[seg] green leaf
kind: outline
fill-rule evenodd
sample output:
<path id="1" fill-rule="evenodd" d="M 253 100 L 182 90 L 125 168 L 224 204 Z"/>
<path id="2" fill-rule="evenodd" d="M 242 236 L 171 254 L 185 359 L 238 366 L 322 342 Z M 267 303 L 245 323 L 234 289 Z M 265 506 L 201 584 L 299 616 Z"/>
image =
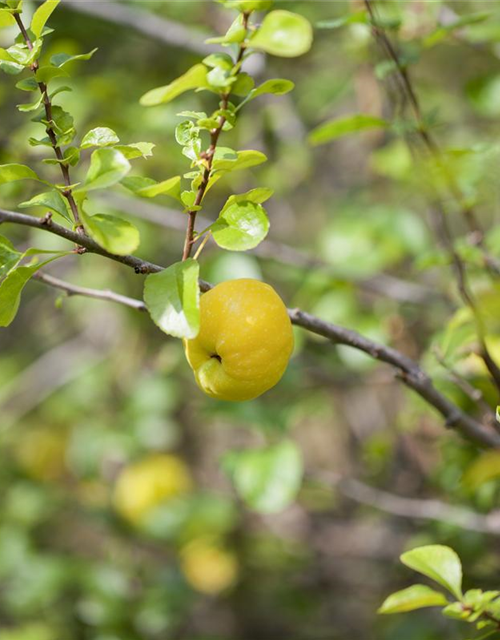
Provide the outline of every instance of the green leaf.
<path id="1" fill-rule="evenodd" d="M 225 456 L 223 464 L 225 470 L 232 479 L 236 489 L 245 502 L 254 509 L 262 513 L 275 513 L 283 510 L 293 502 L 300 487 L 303 473 L 303 467 L 301 453 L 293 442 L 287 440 L 275 445 L 266 448 L 231 452 Z"/>
<path id="2" fill-rule="evenodd" d="M 116 255 L 125 255 L 134 252 L 140 244 L 140 235 L 138 229 L 132 224 L 118 217 L 104 214 L 98 214 L 90 216 L 81 210 L 80 214 L 86 231 L 91 238 L 107 251 Z"/>
<path id="3" fill-rule="evenodd" d="M 17 109 L 21 112 L 28 112 L 35 111 L 41 108 L 43 101 L 44 98 L 43 93 L 34 103 L 24 104 L 17 105 Z"/>
<path id="4" fill-rule="evenodd" d="M 145 281 L 144 300 L 153 321 L 161 330 L 170 335 L 179 338 L 191 339 L 196 337 L 199 331 L 200 320 L 199 315 L 199 263 L 191 258 L 182 262 L 175 263 L 160 273 L 149 275 Z"/>
<path id="5" fill-rule="evenodd" d="M 496 479 L 500 478 L 500 452 L 495 450 L 485 452 L 478 456 L 466 470 L 463 477 L 463 482 L 464 486 L 471 490 L 475 490 L 485 483 Z"/>
<path id="6" fill-rule="evenodd" d="M 31 30 L 38 39 L 42 34 L 45 26 L 48 20 L 60 1 L 61 0 L 46 0 L 35 12 L 32 19 L 31 26 Z"/>
<path id="7" fill-rule="evenodd" d="M 313 145 L 323 144 L 340 137 L 364 130 L 378 128 L 387 128 L 390 123 L 380 118 L 365 114 L 356 114 L 329 121 L 314 129 L 309 135 L 309 142 Z"/>
<path id="8" fill-rule="evenodd" d="M 383 614 L 391 614 L 407 612 L 427 607 L 444 606 L 448 606 L 448 601 L 444 595 L 424 585 L 417 584 L 405 589 L 394 593 L 387 598 L 377 612 Z"/>
<path id="9" fill-rule="evenodd" d="M 42 207 L 60 215 L 69 222 L 73 222 L 68 214 L 65 198 L 57 191 L 52 191 L 50 192 L 44 193 L 37 195 L 28 201 L 19 204 L 19 208 Z"/>
<path id="10" fill-rule="evenodd" d="M 141 97 L 140 103 L 144 106 L 154 106 L 167 103 L 188 90 L 207 87 L 207 67 L 202 64 L 195 65 L 184 74 L 168 85 L 151 90 Z"/>
<path id="11" fill-rule="evenodd" d="M 494 14 L 491 12 L 483 12 L 479 13 L 471 14 L 462 17 L 448 25 L 441 25 L 423 39 L 422 43 L 424 47 L 429 48 L 434 46 L 443 40 L 454 31 L 461 29 L 467 26 L 481 23 L 485 21 Z"/>
<path id="12" fill-rule="evenodd" d="M 4 277 L 19 261 L 23 254 L 17 251 L 8 239 L 1 235 L 0 236 L 0 279 Z"/>
<path id="13" fill-rule="evenodd" d="M 226 46 L 243 42 L 245 39 L 247 31 L 243 23 L 243 16 L 239 15 L 234 21 L 224 36 L 211 38 L 204 41 L 208 44 L 220 44 Z"/>
<path id="14" fill-rule="evenodd" d="M 13 163 L 13 164 L 0 165 L 0 185 L 20 180 L 29 179 L 38 180 L 39 178 L 35 172 L 27 166 Z"/>
<path id="15" fill-rule="evenodd" d="M 9 12 L 4 10 L 0 10 L 0 29 L 3 28 L 12 26 L 16 24 L 13 15 Z"/>
<path id="16" fill-rule="evenodd" d="M 7 275 L 0 285 L 0 327 L 6 327 L 10 325 L 16 316 L 20 303 L 21 295 L 24 287 L 34 273 L 47 264 L 60 257 L 60 255 L 56 256 L 39 264 L 18 267 L 11 271 Z"/>
<path id="17" fill-rule="evenodd" d="M 52 56 L 50 61 L 53 66 L 59 68 L 63 67 L 69 63 L 77 61 L 86 61 L 92 58 L 98 49 L 96 48 L 89 52 L 90 53 L 75 55 L 69 55 L 64 53 L 56 54 Z"/>
<path id="18" fill-rule="evenodd" d="M 245 198 L 249 194 L 242 194 L 238 196 L 231 196 L 228 200 L 221 212 L 218 219 L 211 227 L 212 234 L 216 243 L 222 248 L 234 251 L 244 251 L 256 247 L 267 235 L 269 228 L 269 221 L 265 210 L 260 204 Z"/>
<path id="19" fill-rule="evenodd" d="M 59 67 L 49 66 L 41 66 L 37 72 L 36 77 L 39 82 L 49 83 L 53 79 L 59 77 L 67 77 L 69 76 L 68 72 L 64 69 Z"/>
<path id="20" fill-rule="evenodd" d="M 274 4 L 274 0 L 217 0 L 227 8 L 234 9 L 238 10 L 242 12 L 262 11 L 266 11 L 270 9 Z"/>
<path id="21" fill-rule="evenodd" d="M 266 94 L 283 95 L 293 90 L 295 85 L 292 81 L 284 79 L 270 79 L 265 82 L 251 91 L 250 92 L 247 97 L 237 108 L 239 110 L 243 105 L 261 95 Z"/>
<path id="22" fill-rule="evenodd" d="M 151 179 L 137 176 L 122 179 L 122 185 L 140 197 L 151 198 L 161 195 L 165 195 L 170 196 L 180 201 L 180 189 L 181 177 L 177 176 L 158 183 Z"/>
<path id="23" fill-rule="evenodd" d="M 85 191 L 106 188 L 120 182 L 127 174 L 130 170 L 131 166 L 129 162 L 121 152 L 111 148 L 101 148 L 92 153 L 90 166 L 86 177 L 84 186 L 80 187 L 77 191 Z"/>
<path id="24" fill-rule="evenodd" d="M 224 53 L 213 53 L 206 57 L 202 62 L 207 66 L 211 68 L 220 68 L 231 71 L 234 66 L 234 62 L 232 58 L 228 54 Z"/>
<path id="25" fill-rule="evenodd" d="M 303 16 L 283 10 L 275 10 L 266 15 L 260 27 L 250 41 L 249 46 L 273 55 L 283 57 L 296 57 L 304 54 L 311 48 L 313 36 L 312 27 L 308 20 Z"/>
<path id="26" fill-rule="evenodd" d="M 140 157 L 145 158 L 151 157 L 153 154 L 152 152 L 156 145 L 154 143 L 142 142 L 138 142 L 136 143 L 132 143 L 128 145 L 118 145 L 114 148 L 119 151 L 128 159 L 135 159 Z"/>
<path id="27" fill-rule="evenodd" d="M 119 139 L 116 133 L 112 129 L 105 127 L 100 127 L 93 129 L 86 134 L 83 139 L 80 146 L 83 150 L 92 147 L 105 147 L 119 143 Z"/>
<path id="28" fill-rule="evenodd" d="M 430 545 L 417 548 L 405 553 L 401 557 L 401 562 L 407 566 L 439 583 L 451 592 L 457 599 L 461 599 L 462 595 L 461 587 L 462 581 L 462 568 L 460 560 L 455 551 L 448 547 L 440 545 Z"/>
<path id="29" fill-rule="evenodd" d="M 363 10 L 335 19 L 321 21 L 315 25 L 320 29 L 335 29 L 351 24 L 369 24 L 370 22 L 369 17 L 367 11 Z"/>
<path id="30" fill-rule="evenodd" d="M 38 91 L 39 87 L 35 77 L 30 77 L 21 80 L 15 85 L 18 89 L 29 92 Z"/>
<path id="31" fill-rule="evenodd" d="M 234 84 L 232 84 L 231 89 L 231 93 L 238 96 L 243 97 L 247 96 L 251 92 L 254 87 L 255 83 L 252 77 L 245 72 L 240 72 L 236 77 Z"/>
<path id="32" fill-rule="evenodd" d="M 267 157 L 262 152 L 251 150 L 244 150 L 236 153 L 235 157 L 226 158 L 222 157 L 214 159 L 213 166 L 213 171 L 229 171 L 240 170 L 259 165 L 267 161 Z"/>

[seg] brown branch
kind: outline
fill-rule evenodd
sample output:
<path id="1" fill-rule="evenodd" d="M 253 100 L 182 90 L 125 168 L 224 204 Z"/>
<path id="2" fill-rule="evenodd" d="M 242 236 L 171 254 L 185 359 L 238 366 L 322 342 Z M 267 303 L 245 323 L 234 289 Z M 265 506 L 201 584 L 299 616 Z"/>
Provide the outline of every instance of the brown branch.
<path id="1" fill-rule="evenodd" d="M 448 504 L 439 500 L 431 499 L 420 499 L 403 497 L 370 486 L 356 479 L 344 477 L 330 472 L 320 472 L 312 474 L 311 479 L 320 481 L 339 490 L 343 495 L 356 502 L 379 510 L 383 512 L 405 518 L 420 520 L 426 520 L 454 525 L 467 530 L 499 536 L 500 532 L 500 510 L 494 511 L 487 515 L 480 514 L 468 509 Z"/>
<path id="2" fill-rule="evenodd" d="M 72 183 L 70 175 L 69 166 L 65 159 L 57 138 L 54 127 L 52 105 L 48 90 L 47 84 L 37 80 L 38 87 L 42 96 L 46 117 L 48 123 L 46 131 L 59 164 L 66 190 L 62 191 L 62 195 L 66 198 L 72 212 L 75 223 L 79 232 L 83 234 L 83 226 L 81 225 L 78 208 L 70 187 Z M 29 51 L 33 51 L 33 45 L 26 29 L 24 25 L 20 14 L 15 13 L 14 17 Z M 33 61 L 31 68 L 36 80 L 39 67 L 38 61 Z"/>
<path id="3" fill-rule="evenodd" d="M 82 296 L 102 300 L 114 302 L 140 311 L 147 311 L 146 305 L 140 300 L 134 299 L 114 292 L 110 290 L 99 290 L 83 287 L 68 283 L 52 276 L 41 272 L 34 273 L 33 278 L 45 284 L 63 291 L 69 296 Z"/>
<path id="4" fill-rule="evenodd" d="M 486 267 L 500 274 L 500 267 L 494 259 L 486 253 L 483 241 L 484 236 L 472 207 L 462 207 L 462 196 L 459 187 L 447 170 L 440 147 L 426 126 L 417 94 L 414 88 L 408 71 L 402 63 L 390 39 L 383 28 L 379 26 L 373 6 L 375 0 L 363 0 L 370 17 L 372 32 L 383 50 L 394 64 L 402 91 L 412 107 L 418 127 L 417 131 L 430 153 L 445 173 L 452 196 L 462 208 L 462 213 L 466 220 L 478 246 L 482 249 Z M 436 214 L 439 233 L 443 246 L 450 256 L 455 274 L 460 295 L 464 303 L 472 313 L 481 347 L 481 356 L 499 393 L 500 393 L 500 369 L 489 351 L 486 342 L 483 321 L 472 292 L 469 288 L 466 267 L 455 248 L 453 236 L 449 226 L 447 216 L 440 204 L 432 209 Z"/>
<path id="5" fill-rule="evenodd" d="M 451 174 L 447 171 L 443 161 L 443 155 L 439 145 L 425 123 L 419 99 L 412 82 L 407 68 L 403 65 L 395 48 L 385 31 L 378 23 L 373 6 L 375 0 L 364 0 L 370 18 L 372 33 L 382 49 L 395 66 L 401 88 L 412 108 L 417 124 L 417 132 L 430 153 L 436 160 L 445 173 L 452 195 L 462 207 L 462 213 L 477 244 L 483 246 L 483 232 L 473 208 L 462 205 L 463 198 L 459 188 Z"/>
<path id="6" fill-rule="evenodd" d="M 201 204 L 209 183 L 216 149 L 220 135 L 226 122 L 226 117 L 222 114 L 219 118 L 217 128 L 213 129 L 210 134 L 210 146 L 203 156 L 206 163 L 201 182 L 199 186 L 194 204 L 195 208 L 188 212 L 188 222 L 183 250 L 182 261 L 186 260 L 190 257 L 194 241 L 195 225 L 198 208 Z M 245 50 L 245 44 L 240 44 L 235 66 L 236 67 L 241 63 Z M 221 110 L 225 111 L 228 109 L 230 93 L 222 95 L 221 105 Z M 243 26 L 247 30 L 250 13 L 243 13 Z"/>
<path id="7" fill-rule="evenodd" d="M 422 370 L 416 362 L 390 347 L 383 346 L 368 339 L 354 331 L 326 322 L 298 309 L 289 310 L 290 318 L 294 324 L 326 338 L 337 344 L 343 344 L 364 352 L 371 357 L 394 367 L 397 371 L 397 377 L 408 387 L 412 389 L 439 412 L 445 419 L 446 426 L 456 429 L 469 438 L 483 445 L 496 448 L 500 447 L 500 436 L 486 428 L 480 423 L 465 413 L 436 389 L 428 375 Z"/>

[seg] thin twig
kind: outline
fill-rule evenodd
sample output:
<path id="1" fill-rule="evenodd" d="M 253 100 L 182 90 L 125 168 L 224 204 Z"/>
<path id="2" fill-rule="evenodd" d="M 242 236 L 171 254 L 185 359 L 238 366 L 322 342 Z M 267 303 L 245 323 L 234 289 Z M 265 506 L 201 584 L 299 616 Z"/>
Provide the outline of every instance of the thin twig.
<path id="1" fill-rule="evenodd" d="M 408 498 L 396 495 L 370 486 L 356 479 L 344 477 L 331 472 L 321 472 L 312 474 L 311 479 L 320 481 L 339 490 L 345 496 L 361 504 L 366 505 L 387 513 L 401 517 L 419 520 L 427 520 L 455 525 L 464 529 L 497 536 L 500 535 L 500 510 L 494 511 L 487 515 L 483 515 L 462 507 L 451 505 L 439 500 Z"/>
<path id="2" fill-rule="evenodd" d="M 441 150 L 437 142 L 428 129 L 423 117 L 418 97 L 407 69 L 402 63 L 397 52 L 383 27 L 379 26 L 373 6 L 375 0 L 363 0 L 370 17 L 372 32 L 383 50 L 394 64 L 403 94 L 408 100 L 412 108 L 417 124 L 417 131 L 429 151 L 446 175 L 450 191 L 462 209 L 462 213 L 466 220 L 478 246 L 483 249 L 483 253 L 488 259 L 484 262 L 490 269 L 494 263 L 491 258 L 485 254 L 483 240 L 484 234 L 472 208 L 462 206 L 462 196 L 459 188 L 454 179 L 446 169 Z M 487 346 L 483 320 L 468 283 L 466 267 L 455 247 L 453 235 L 450 229 L 447 217 L 439 203 L 433 210 L 436 215 L 440 238 L 443 246 L 450 256 L 457 281 L 458 289 L 463 302 L 470 310 L 473 316 L 481 346 L 481 356 L 499 393 L 500 393 L 500 368 L 492 356 Z"/>
<path id="3" fill-rule="evenodd" d="M 69 296 L 82 296 L 102 300 L 113 302 L 141 311 L 147 311 L 146 305 L 140 300 L 134 299 L 114 292 L 110 290 L 99 290 L 83 287 L 68 283 L 52 276 L 41 272 L 34 273 L 33 278 L 50 286 L 64 291 Z"/>
<path id="4" fill-rule="evenodd" d="M 194 204 L 194 208 L 188 212 L 188 222 L 183 250 L 182 261 L 187 260 L 190 256 L 194 240 L 195 224 L 198 209 L 202 202 L 210 180 L 215 153 L 220 135 L 226 122 L 226 116 L 220 115 L 218 122 L 218 126 L 210 132 L 210 146 L 203 156 L 206 163 L 201 182 L 198 188 Z M 235 68 L 241 63 L 245 50 L 245 46 L 242 42 L 239 46 L 237 58 L 235 64 Z M 226 111 L 229 104 L 230 93 L 222 94 L 221 107 L 221 111 Z M 243 13 L 243 27 L 247 30 L 250 13 Z"/>
<path id="5" fill-rule="evenodd" d="M 83 226 L 81 225 L 78 208 L 77 204 L 73 196 L 71 186 L 72 185 L 69 168 L 69 164 L 65 159 L 57 138 L 54 127 L 53 114 L 53 108 L 46 83 L 38 81 L 37 74 L 39 67 L 38 61 L 35 60 L 31 65 L 31 69 L 37 81 L 38 86 L 42 96 L 47 122 L 46 131 L 57 159 L 63 178 L 66 189 L 61 193 L 67 200 L 73 215 L 78 232 L 83 233 Z M 26 29 L 24 25 L 20 14 L 15 13 L 14 17 L 29 51 L 33 51 L 33 45 Z"/>

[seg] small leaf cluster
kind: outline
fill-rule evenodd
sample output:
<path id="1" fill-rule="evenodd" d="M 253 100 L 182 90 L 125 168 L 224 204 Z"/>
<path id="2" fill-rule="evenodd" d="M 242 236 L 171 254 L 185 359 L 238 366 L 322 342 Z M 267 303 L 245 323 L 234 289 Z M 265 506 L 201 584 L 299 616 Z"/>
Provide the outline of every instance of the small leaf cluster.
<path id="1" fill-rule="evenodd" d="M 447 617 L 475 624 L 477 630 L 486 630 L 485 635 L 481 635 L 481 639 L 493 636 L 500 637 L 500 591 L 483 591 L 479 589 L 472 589 L 462 593 L 462 567 L 460 559 L 453 549 L 441 545 L 429 545 L 411 550 L 401 556 L 402 563 L 429 578 L 445 589 L 455 598 L 452 602 L 441 592 L 422 584 L 417 584 L 388 596 L 378 611 L 382 614 L 392 614 L 408 612 L 428 607 L 442 607 L 442 613 Z"/>
<path id="2" fill-rule="evenodd" d="M 222 2 L 228 9 L 237 9 L 239 13 L 225 35 L 206 41 L 226 47 L 230 52 L 212 53 L 169 84 L 148 91 L 141 99 L 141 104 L 147 107 L 165 105 L 187 91 L 207 92 L 218 95 L 219 104 L 212 113 L 197 111 L 182 111 L 178 114 L 182 119 L 175 131 L 175 139 L 190 162 L 189 172 L 158 183 L 144 177 L 126 177 L 121 183 L 139 197 L 149 198 L 164 194 L 178 201 L 184 212 L 193 218 L 203 206 L 206 195 L 217 182 L 229 173 L 260 165 L 268 159 L 260 150 L 237 150 L 219 145 L 219 136 L 236 125 L 240 109 L 254 99 L 265 94 L 284 95 L 295 87 L 291 81 L 282 78 L 270 79 L 256 87 L 252 77 L 242 70 L 242 65 L 253 53 L 262 52 L 284 57 L 298 56 L 309 50 L 312 40 L 312 27 L 306 19 L 289 11 L 276 10 L 266 14 L 260 26 L 250 22 L 251 12 L 271 9 L 272 2 Z M 231 251 L 246 251 L 254 248 L 268 235 L 269 221 L 263 203 L 272 196 L 272 189 L 260 187 L 241 194 L 233 194 L 227 200 L 213 224 L 187 238 L 188 250 L 181 261 L 172 265 L 163 273 L 149 275 L 146 281 L 144 299 L 154 322 L 167 334 L 181 338 L 194 338 L 199 331 L 198 255 L 190 259 L 191 245 L 201 241 L 199 253 L 210 236 L 220 248 Z"/>
<path id="3" fill-rule="evenodd" d="M 22 1 L 0 3 L 0 27 L 19 25 L 20 33 L 13 45 L 7 49 L 0 49 L 0 70 L 11 75 L 26 74 L 15 86 L 30 97 L 29 101 L 18 105 L 19 112 L 32 114 L 32 121 L 43 126 L 46 136 L 29 138 L 29 144 L 34 147 L 46 147 L 51 156 L 42 160 L 42 164 L 59 167 L 61 180 L 47 179 L 28 166 L 16 163 L 0 165 L 0 185 L 22 180 L 31 180 L 43 185 L 44 190 L 18 205 L 20 209 L 43 210 L 61 218 L 63 223 L 80 229 L 111 254 L 124 255 L 136 250 L 140 241 L 139 233 L 135 226 L 121 218 L 101 213 L 90 214 L 87 205 L 88 196 L 91 192 L 109 188 L 121 182 L 131 169 L 130 160 L 150 157 L 155 145 L 143 142 L 122 145 L 117 134 L 107 127 L 97 127 L 87 132 L 78 143 L 74 120 L 71 114 L 54 101 L 57 96 L 72 89 L 68 86 L 51 87 L 54 80 L 68 78 L 72 62 L 90 60 L 96 51 L 78 55 L 56 54 L 46 61 L 43 56 L 44 38 L 53 32 L 45 25 L 61 0 L 47 0 L 35 12 L 28 28 L 22 23 Z M 2 239 L 2 252 L 9 254 L 9 259 L 2 263 L 1 277 L 5 277 L 0 286 L 0 300 L 2 304 L 1 326 L 7 326 L 15 317 L 22 289 L 31 276 L 45 263 L 28 266 L 20 265 L 24 258 L 40 252 L 36 250 L 22 254 L 17 253 L 6 239 Z M 91 152 L 87 168 L 81 180 L 73 182 L 70 176 L 72 170 L 78 171 Z M 67 255 L 63 251 L 55 257 Z"/>

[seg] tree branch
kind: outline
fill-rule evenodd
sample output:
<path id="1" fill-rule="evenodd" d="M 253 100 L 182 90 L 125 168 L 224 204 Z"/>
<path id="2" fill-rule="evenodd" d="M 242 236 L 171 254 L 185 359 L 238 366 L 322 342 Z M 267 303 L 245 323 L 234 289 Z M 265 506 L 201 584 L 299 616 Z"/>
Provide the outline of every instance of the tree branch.
<path id="1" fill-rule="evenodd" d="M 383 28 L 378 23 L 374 8 L 375 0 L 363 0 L 371 20 L 372 33 L 382 49 L 395 66 L 402 93 L 411 105 L 417 125 L 417 131 L 429 152 L 445 175 L 450 193 L 460 206 L 462 214 L 467 222 L 476 244 L 480 247 L 487 267 L 498 275 L 500 271 L 500 266 L 495 259 L 488 255 L 484 243 L 484 234 L 482 230 L 472 207 L 464 206 L 462 194 L 459 186 L 448 170 L 444 161 L 441 148 L 429 130 L 425 122 L 417 93 L 414 88 L 408 71 L 401 61 L 393 44 Z M 483 320 L 468 282 L 467 269 L 461 257 L 455 248 L 453 235 L 445 212 L 439 203 L 433 210 L 436 215 L 440 239 L 444 249 L 448 252 L 451 259 L 457 282 L 458 289 L 463 302 L 470 310 L 474 319 L 478 337 L 481 347 L 481 356 L 499 393 L 500 393 L 500 369 L 487 346 Z"/>
<path id="2" fill-rule="evenodd" d="M 219 118 L 217 127 L 210 132 L 210 145 L 207 151 L 202 156 L 206 163 L 201 182 L 199 186 L 194 204 L 194 209 L 188 212 L 188 222 L 183 250 L 182 261 L 186 260 L 190 257 L 192 248 L 194 242 L 195 224 L 198 209 L 202 202 L 210 180 L 215 153 L 220 135 L 226 122 L 226 117 L 222 114 Z M 242 42 L 239 46 L 236 60 L 234 65 L 237 69 L 242 61 L 245 50 L 245 46 Z M 220 105 L 221 111 L 227 111 L 229 103 L 230 92 L 222 94 L 222 99 Z M 243 15 L 243 27 L 248 31 L 248 22 L 250 14 L 245 12 Z"/>
<path id="3" fill-rule="evenodd" d="M 393 349 L 374 342 L 352 330 L 326 322 L 298 309 L 288 309 L 292 323 L 318 335 L 323 336 L 335 344 L 342 344 L 362 351 L 374 359 L 389 364 L 397 370 L 399 379 L 408 387 L 412 389 L 444 417 L 446 426 L 454 428 L 465 436 L 486 447 L 500 448 L 500 435 L 486 428 L 482 424 L 466 414 L 436 389 L 430 379 L 413 360 Z M 134 256 L 116 256 L 105 251 L 89 238 L 75 233 L 53 223 L 49 225 L 42 219 L 27 215 L 0 210 L 0 222 L 10 222 L 37 228 L 43 228 L 73 242 L 78 239 L 88 251 L 119 262 L 133 268 L 138 273 L 156 273 L 163 270 L 163 267 L 142 260 Z M 140 309 L 142 302 L 107 292 L 92 290 L 91 297 L 110 300 Z M 76 295 L 88 295 L 88 290 L 59 281 L 54 285 L 51 277 L 42 277 L 46 283 Z M 212 285 L 200 280 L 200 289 L 206 292 Z"/>
<path id="4" fill-rule="evenodd" d="M 494 511 L 487 515 L 483 515 L 468 509 L 448 504 L 439 500 L 408 498 L 396 495 L 370 486 L 355 479 L 345 477 L 329 472 L 321 472 L 312 474 L 311 479 L 320 481 L 339 490 L 342 494 L 352 500 L 390 514 L 406 518 L 432 521 L 455 525 L 464 529 L 497 536 L 500 535 L 500 510 Z"/>
<path id="5" fill-rule="evenodd" d="M 38 61 L 34 61 L 31 68 L 38 85 L 43 101 L 47 121 L 46 132 L 50 140 L 55 155 L 56 155 L 66 189 L 61 194 L 66 198 L 72 212 L 75 223 L 79 232 L 83 234 L 83 227 L 80 222 L 78 207 L 71 190 L 71 180 L 69 168 L 69 163 L 66 162 L 62 151 L 59 145 L 54 127 L 52 103 L 48 91 L 47 83 L 38 81 L 37 74 L 39 67 Z M 33 45 L 24 25 L 20 14 L 14 12 L 14 17 L 24 40 L 29 50 L 33 51 Z"/>
<path id="6" fill-rule="evenodd" d="M 63 291 L 69 296 L 81 296 L 113 302 L 141 311 L 147 311 L 146 305 L 140 300 L 134 299 L 114 292 L 110 290 L 98 290 L 79 286 L 71 284 L 47 274 L 40 272 L 33 274 L 33 278 L 45 284 Z"/>

